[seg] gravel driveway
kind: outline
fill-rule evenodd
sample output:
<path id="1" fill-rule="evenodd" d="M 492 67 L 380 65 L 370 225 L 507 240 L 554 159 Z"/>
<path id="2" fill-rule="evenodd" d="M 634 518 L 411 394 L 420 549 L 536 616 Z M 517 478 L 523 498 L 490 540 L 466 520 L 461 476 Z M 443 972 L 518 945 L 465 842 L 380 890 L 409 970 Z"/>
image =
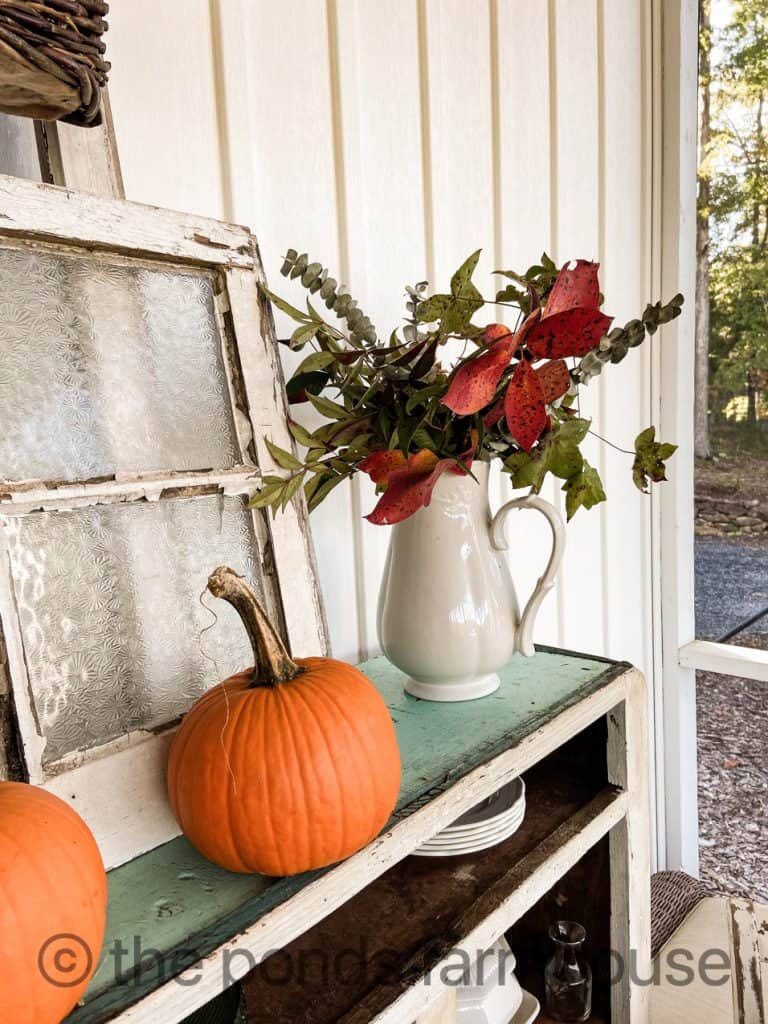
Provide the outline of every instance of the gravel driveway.
<path id="1" fill-rule="evenodd" d="M 763 607 L 768 606 L 768 546 L 744 540 L 714 537 L 697 537 L 695 545 L 696 599 L 696 631 L 699 638 L 716 639 Z M 768 615 L 748 629 L 750 634 L 768 636 Z"/>
<path id="2" fill-rule="evenodd" d="M 697 703 L 699 778 L 700 853 L 702 878 L 724 893 L 768 902 L 768 683 L 702 672 L 697 672 Z M 696 537 L 696 604 L 697 636 L 715 639 L 768 604 L 768 546 L 748 539 Z M 768 615 L 733 640 L 737 644 L 768 649 Z"/>

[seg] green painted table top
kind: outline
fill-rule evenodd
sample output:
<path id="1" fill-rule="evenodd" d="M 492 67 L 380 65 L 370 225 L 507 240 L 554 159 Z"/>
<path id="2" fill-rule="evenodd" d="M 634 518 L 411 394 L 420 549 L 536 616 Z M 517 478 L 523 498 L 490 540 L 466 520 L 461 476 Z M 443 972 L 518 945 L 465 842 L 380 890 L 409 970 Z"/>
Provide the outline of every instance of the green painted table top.
<path id="1" fill-rule="evenodd" d="M 109 872 L 109 906 L 104 952 L 84 1005 L 67 1017 L 67 1024 L 93 1024 L 106 1019 L 223 944 L 324 872 L 320 871 L 282 879 L 238 875 L 221 870 L 201 857 L 181 836 Z M 493 694 L 479 700 L 456 703 L 425 702 L 403 692 L 404 675 L 381 656 L 360 666 L 382 693 L 395 722 L 403 765 L 402 786 L 393 820 L 401 819 L 423 802 L 424 797 L 444 790 L 472 769 L 515 744 L 571 706 L 602 688 L 628 666 L 609 661 L 541 647 L 533 658 L 516 657 L 501 671 L 501 687 Z M 164 956 L 165 979 L 158 976 L 156 952 Z"/>

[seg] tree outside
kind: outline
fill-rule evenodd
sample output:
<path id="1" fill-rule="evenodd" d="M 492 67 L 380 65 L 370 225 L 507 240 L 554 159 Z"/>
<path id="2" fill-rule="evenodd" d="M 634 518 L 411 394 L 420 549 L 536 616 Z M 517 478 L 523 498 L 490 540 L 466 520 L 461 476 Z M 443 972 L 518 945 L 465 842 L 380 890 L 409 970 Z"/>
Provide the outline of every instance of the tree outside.
<path id="1" fill-rule="evenodd" d="M 768 7 L 763 0 L 700 0 L 700 151 L 697 250 L 697 373 L 696 446 L 699 457 L 712 456 L 730 435 L 723 427 L 744 425 L 741 447 L 768 453 L 768 310 L 768 22 Z"/>
<path id="2" fill-rule="evenodd" d="M 755 619 L 768 605 L 768 3 L 764 0 L 699 0 L 700 28 L 699 73 L 700 77 L 695 390 L 696 602 L 697 633 L 700 637 L 768 650 L 768 614 Z M 768 696 L 767 684 L 702 672 L 698 674 L 699 790 L 702 876 L 720 891 L 768 901 L 768 852 L 764 837 L 768 828 Z"/>

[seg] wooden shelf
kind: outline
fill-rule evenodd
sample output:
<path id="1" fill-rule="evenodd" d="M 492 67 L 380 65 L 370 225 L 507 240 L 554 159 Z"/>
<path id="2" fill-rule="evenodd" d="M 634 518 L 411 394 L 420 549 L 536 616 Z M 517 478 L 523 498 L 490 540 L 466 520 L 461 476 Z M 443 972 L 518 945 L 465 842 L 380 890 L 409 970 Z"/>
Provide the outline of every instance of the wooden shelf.
<path id="1" fill-rule="evenodd" d="M 636 675 L 627 664 L 542 648 L 533 659 L 514 658 L 502 673 L 502 685 L 496 693 L 480 701 L 451 704 L 427 703 L 403 693 L 403 675 L 381 657 L 361 666 L 382 692 L 395 722 L 403 761 L 403 781 L 396 811 L 383 833 L 360 853 L 332 868 L 282 880 L 224 872 L 202 859 L 181 836 L 109 873 L 110 897 L 105 952 L 84 1004 L 67 1017 L 67 1024 L 99 1024 L 115 1020 L 175 1024 L 223 989 L 224 965 L 230 959 L 229 980 L 241 977 L 269 951 L 281 948 L 327 916 L 454 819 L 510 779 L 536 763 L 624 699 L 627 677 Z M 126 951 L 118 979 L 112 951 L 118 943 Z M 142 961 L 140 953 L 152 950 Z"/>
<path id="2" fill-rule="evenodd" d="M 520 829 L 504 843 L 479 853 L 444 859 L 406 858 L 325 919 L 257 969 L 245 982 L 248 1019 L 253 1024 L 360 1024 L 377 1018 L 424 974 L 439 965 L 449 953 L 461 948 L 475 928 L 507 904 L 510 925 L 531 900 L 509 901 L 525 885 L 533 895 L 538 875 L 547 873 L 547 867 L 587 825 L 601 821 L 607 826 L 616 819 L 618 791 L 607 787 L 596 791 L 576 775 L 563 773 L 562 764 L 554 757 L 525 773 L 528 812 Z M 464 945 L 470 955 L 484 949 Z M 459 966 L 455 953 L 448 961 Z"/>

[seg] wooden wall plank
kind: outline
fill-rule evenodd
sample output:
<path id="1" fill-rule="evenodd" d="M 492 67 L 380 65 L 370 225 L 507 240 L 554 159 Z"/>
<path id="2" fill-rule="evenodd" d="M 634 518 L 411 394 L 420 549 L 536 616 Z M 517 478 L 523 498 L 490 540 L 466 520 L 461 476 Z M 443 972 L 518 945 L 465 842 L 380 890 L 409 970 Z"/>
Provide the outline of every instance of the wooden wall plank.
<path id="1" fill-rule="evenodd" d="M 496 255 L 494 251 L 494 166 L 491 46 L 489 9 L 479 4 L 471 20 L 465 17 L 466 6 L 462 0 L 426 0 L 424 5 L 422 62 L 426 87 L 422 96 L 427 126 L 425 145 L 429 152 L 425 176 L 425 186 L 429 220 L 427 227 L 431 284 L 445 291 L 450 276 L 464 258 L 478 248 L 484 248 L 476 274 L 476 281 L 484 294 L 490 294 Z M 494 313 L 491 308 L 477 316 L 493 321 Z"/>
<path id="2" fill-rule="evenodd" d="M 602 88 L 604 123 L 601 152 L 603 191 L 602 283 L 608 309 L 621 324 L 640 314 L 647 300 L 659 298 L 650 294 L 647 256 L 650 215 L 644 132 L 637 128 L 645 123 L 646 98 L 643 71 L 643 52 L 636 42 L 643 37 L 645 0 L 628 0 L 619 7 L 608 0 L 600 0 L 602 36 Z M 631 479 L 632 457 L 603 445 L 603 475 L 609 503 L 604 518 L 603 600 L 607 609 L 605 652 L 615 651 L 620 644 L 622 655 L 646 671 L 650 670 L 650 611 L 645 584 L 649 551 L 643 540 L 650 532 L 650 500 L 640 495 Z M 650 423 L 650 344 L 632 352 L 620 365 L 608 367 L 600 398 L 600 433 L 624 449 L 632 449 L 636 434 Z M 622 515 L 611 514 L 620 506 Z"/>
<path id="3" fill-rule="evenodd" d="M 301 307 L 307 294 L 296 284 L 279 277 L 283 253 L 293 245 L 328 266 L 335 277 L 342 273 L 343 221 L 340 211 L 331 74 L 331 52 L 326 7 L 312 0 L 301 0 L 282 7 L 265 0 L 246 3 L 218 3 L 220 50 L 216 57 L 225 92 L 222 116 L 228 118 L 228 167 L 233 215 L 255 225 L 269 284 Z M 334 653 L 339 657 L 356 661 L 361 647 L 358 626 L 356 527 L 350 490 L 342 486 L 311 516 L 318 565 Z M 296 406 L 291 411 L 304 425 L 317 424 L 321 419 L 313 410 Z M 290 319 L 277 313 L 277 337 L 288 337 L 293 330 Z M 284 351 L 286 373 L 304 356 Z M 285 62 L 286 40 L 290 40 L 291 61 Z"/>
<path id="4" fill-rule="evenodd" d="M 348 263 L 353 293 L 386 338 L 404 314 L 404 285 L 423 279 L 427 265 L 426 255 L 418 11 L 415 3 L 382 2 L 374 5 L 364 0 L 338 0 L 334 9 L 337 22 L 339 65 L 340 128 L 344 171 Z M 378 590 L 389 538 L 385 528 L 362 521 L 362 559 L 356 568 L 363 576 L 361 619 L 361 646 L 364 652 L 377 650 L 376 617 Z M 368 480 L 359 480 L 359 511 L 365 515 L 375 504 L 374 488 Z M 383 54 L 396 55 L 396 60 L 382 59 Z"/>
<path id="5" fill-rule="evenodd" d="M 555 178 L 555 248 L 559 264 L 574 258 L 599 259 L 600 227 L 600 160 L 601 122 L 599 102 L 598 26 L 597 0 L 554 0 L 553 46 L 556 65 L 554 72 L 556 88 L 553 111 L 556 127 L 554 162 Z M 563 617 L 561 635 L 563 644 L 596 651 L 604 648 L 603 602 L 600 584 L 594 586 L 587 581 L 604 579 L 601 528 L 604 507 L 591 510 L 580 510 L 568 527 L 568 540 L 561 578 Z M 584 416 L 593 418 L 593 427 L 600 434 L 599 399 L 602 381 L 592 381 L 581 400 L 580 409 Z M 587 438 L 583 449 L 589 462 L 602 470 L 602 458 L 599 445 L 593 438 Z"/>
<path id="6" fill-rule="evenodd" d="M 161 5 L 153 0 L 133 0 L 129 3 L 113 4 L 109 14 L 108 56 L 111 61 L 110 93 L 126 194 L 133 200 L 222 218 L 223 214 L 211 36 L 208 0 L 166 0 Z"/>
<path id="7" fill-rule="evenodd" d="M 552 253 L 554 239 L 552 229 L 551 163 L 553 150 L 550 134 L 551 108 L 550 80 L 548 75 L 550 14 L 547 3 L 536 0 L 498 0 L 496 7 L 498 78 L 497 109 L 498 131 L 498 178 L 497 241 L 502 268 L 524 269 L 538 261 L 544 248 Z M 541 515 L 529 513 L 511 518 L 508 528 L 510 541 L 509 558 L 518 595 L 525 601 L 543 570 L 551 539 L 549 527 Z M 562 642 L 559 610 L 563 602 L 559 599 L 559 580 L 555 592 L 546 598 L 539 613 L 534 634 L 537 642 L 555 644 Z M 559 506 L 559 487 L 551 481 L 545 484 L 542 496 Z M 512 488 L 505 476 L 499 497 L 504 500 L 525 494 Z M 539 69 L 532 75 L 531 67 Z"/>

